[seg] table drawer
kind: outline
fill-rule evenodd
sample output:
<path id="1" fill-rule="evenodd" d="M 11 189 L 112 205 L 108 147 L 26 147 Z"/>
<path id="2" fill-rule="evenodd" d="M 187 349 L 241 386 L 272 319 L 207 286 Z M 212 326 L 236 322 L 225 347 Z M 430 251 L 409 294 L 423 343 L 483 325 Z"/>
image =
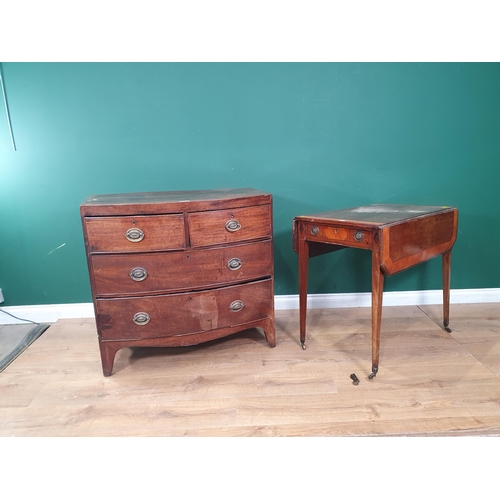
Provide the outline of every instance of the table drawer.
<path id="1" fill-rule="evenodd" d="M 182 249 L 185 245 L 184 218 L 182 214 L 168 214 L 170 215 L 148 216 L 114 217 L 84 217 L 84 229 L 86 233 L 89 251 L 91 253 L 120 252 L 138 252 Z"/>
<path id="2" fill-rule="evenodd" d="M 308 241 L 318 241 L 324 243 L 329 243 L 351 247 L 370 248 L 373 240 L 372 231 L 364 228 L 359 229 L 348 227 L 344 227 L 340 225 L 331 225 L 315 223 L 307 223 L 305 226 L 305 236 Z"/>
<path id="3" fill-rule="evenodd" d="M 230 286 L 215 290 L 137 298 L 100 299 L 96 300 L 97 324 L 102 340 L 140 339 L 175 336 L 195 333 L 243 324 L 273 316 L 273 303 L 272 278 L 247 284 Z"/>
<path id="4" fill-rule="evenodd" d="M 228 247 L 175 252 L 135 254 L 95 254 L 90 257 L 94 281 L 94 293 L 98 296 L 125 294 L 142 294 L 165 291 L 186 290 L 260 278 L 271 274 L 272 264 L 272 241 L 265 241 L 257 243 L 239 244 Z"/>
<path id="5" fill-rule="evenodd" d="M 257 206 L 234 209 L 200 212 L 196 212 L 188 214 L 189 227 L 189 234 L 191 246 L 197 247 L 236 242 L 266 237 L 270 237 L 272 233 L 272 222 L 270 205 Z"/>

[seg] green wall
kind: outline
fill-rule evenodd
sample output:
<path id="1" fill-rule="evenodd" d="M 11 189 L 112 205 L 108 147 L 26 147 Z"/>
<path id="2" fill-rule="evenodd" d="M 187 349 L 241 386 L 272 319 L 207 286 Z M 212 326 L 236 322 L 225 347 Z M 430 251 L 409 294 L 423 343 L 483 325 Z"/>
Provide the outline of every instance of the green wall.
<path id="1" fill-rule="evenodd" d="M 500 247 L 500 64 L 492 63 L 261 63 L 2 63 L 17 152 L 12 149 L 5 113 L 0 109 L 0 284 L 5 296 L 4 306 L 91 302 L 79 210 L 80 203 L 91 194 L 142 191 L 252 187 L 273 193 L 274 201 L 276 295 L 297 293 L 297 260 L 291 244 L 291 220 L 296 215 L 377 202 L 450 205 L 459 207 L 459 232 L 452 263 L 452 288 L 500 288 L 500 269 L 497 258 Z M 347 250 L 311 259 L 310 293 L 365 292 L 370 290 L 370 254 L 365 250 Z M 440 258 L 387 279 L 385 290 L 440 289 Z"/>

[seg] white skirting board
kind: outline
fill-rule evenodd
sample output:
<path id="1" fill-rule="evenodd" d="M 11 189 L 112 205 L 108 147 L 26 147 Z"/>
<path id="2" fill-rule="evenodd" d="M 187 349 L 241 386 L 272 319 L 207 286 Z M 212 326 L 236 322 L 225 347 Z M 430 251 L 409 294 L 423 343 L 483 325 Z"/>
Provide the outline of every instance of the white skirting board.
<path id="1" fill-rule="evenodd" d="M 0 324 L 19 324 L 23 322 L 1 312 L 4 311 L 20 318 L 38 323 L 53 323 L 59 319 L 78 318 L 90 318 L 94 317 L 93 303 L 78 303 L 76 304 L 60 304 L 44 305 L 10 306 L 0 308 Z M 308 294 L 308 308 L 330 308 L 371 307 L 371 292 L 365 293 Z M 442 290 L 428 290 L 420 291 L 384 292 L 383 301 L 383 306 L 392 306 L 438 304 L 442 304 Z M 500 302 L 500 288 L 490 288 L 488 289 L 452 289 L 450 293 L 450 303 L 455 304 Z M 275 310 L 281 310 L 298 309 L 299 305 L 298 295 L 276 295 L 275 300 Z"/>

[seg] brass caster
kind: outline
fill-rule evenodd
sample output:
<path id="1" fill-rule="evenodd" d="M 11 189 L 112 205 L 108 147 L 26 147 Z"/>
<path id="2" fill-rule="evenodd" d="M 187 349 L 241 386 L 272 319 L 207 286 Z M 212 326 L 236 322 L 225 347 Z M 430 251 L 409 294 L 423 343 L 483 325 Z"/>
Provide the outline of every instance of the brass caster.
<path id="1" fill-rule="evenodd" d="M 372 367 L 372 372 L 368 377 L 369 380 L 372 380 L 376 375 L 378 371 L 378 367 Z"/>
<path id="2" fill-rule="evenodd" d="M 444 330 L 448 332 L 449 333 L 451 333 L 451 329 L 448 326 L 448 322 L 444 322 L 443 324 L 444 326 Z"/>
<path id="3" fill-rule="evenodd" d="M 303 350 L 306 350 L 305 341 L 301 341 L 301 345 Z"/>

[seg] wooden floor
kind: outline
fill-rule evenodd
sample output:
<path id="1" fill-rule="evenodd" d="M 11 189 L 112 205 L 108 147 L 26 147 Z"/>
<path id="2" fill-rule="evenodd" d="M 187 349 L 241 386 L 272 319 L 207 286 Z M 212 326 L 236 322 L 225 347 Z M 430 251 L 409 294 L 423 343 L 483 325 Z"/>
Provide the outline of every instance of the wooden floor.
<path id="1" fill-rule="evenodd" d="M 306 350 L 301 349 L 298 338 L 298 311 L 277 311 L 277 348 L 269 349 L 260 330 L 249 330 L 224 339 L 189 348 L 123 349 L 117 354 L 112 377 L 102 377 L 94 320 L 59 320 L 0 374 L 0 436 L 321 436 L 418 435 L 500 435 L 500 304 L 451 305 L 451 334 L 441 329 L 441 306 L 385 307 L 383 313 L 380 370 L 374 381 L 367 380 L 371 365 L 371 325 L 369 308 L 309 310 Z M 354 372 L 361 381 L 356 387 L 349 377 Z"/>

